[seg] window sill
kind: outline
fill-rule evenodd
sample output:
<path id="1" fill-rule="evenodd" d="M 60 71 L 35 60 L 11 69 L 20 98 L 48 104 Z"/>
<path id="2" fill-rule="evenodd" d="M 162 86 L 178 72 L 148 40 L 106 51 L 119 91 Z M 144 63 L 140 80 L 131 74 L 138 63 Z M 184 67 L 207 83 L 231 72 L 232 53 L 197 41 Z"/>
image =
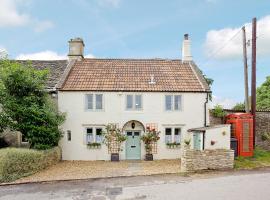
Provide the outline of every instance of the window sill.
<path id="1" fill-rule="evenodd" d="M 84 111 L 89 112 L 105 112 L 105 110 L 103 109 L 99 110 L 95 109 L 87 109 Z"/>
<path id="2" fill-rule="evenodd" d="M 93 142 L 94 143 L 89 143 L 87 144 L 87 148 L 92 149 L 101 149 L 102 144 L 101 143 L 97 143 Z"/>
<path id="3" fill-rule="evenodd" d="M 181 148 L 181 144 L 179 143 L 167 143 L 166 146 L 168 149 L 180 149 Z"/>

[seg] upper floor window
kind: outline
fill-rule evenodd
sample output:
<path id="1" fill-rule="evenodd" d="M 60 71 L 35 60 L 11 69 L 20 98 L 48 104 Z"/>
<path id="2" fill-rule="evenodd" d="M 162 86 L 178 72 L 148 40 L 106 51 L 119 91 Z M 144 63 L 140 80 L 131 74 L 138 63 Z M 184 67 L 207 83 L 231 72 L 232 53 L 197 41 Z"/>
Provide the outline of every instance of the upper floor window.
<path id="1" fill-rule="evenodd" d="M 167 111 L 180 110 L 181 110 L 182 102 L 182 96 L 180 95 L 165 95 L 165 108 Z"/>
<path id="2" fill-rule="evenodd" d="M 134 95 L 128 94 L 130 95 L 126 95 L 126 109 L 129 110 L 141 110 L 142 108 L 142 95 Z"/>
<path id="3" fill-rule="evenodd" d="M 86 97 L 86 109 L 89 110 L 102 110 L 103 108 L 103 94 L 87 94 Z"/>

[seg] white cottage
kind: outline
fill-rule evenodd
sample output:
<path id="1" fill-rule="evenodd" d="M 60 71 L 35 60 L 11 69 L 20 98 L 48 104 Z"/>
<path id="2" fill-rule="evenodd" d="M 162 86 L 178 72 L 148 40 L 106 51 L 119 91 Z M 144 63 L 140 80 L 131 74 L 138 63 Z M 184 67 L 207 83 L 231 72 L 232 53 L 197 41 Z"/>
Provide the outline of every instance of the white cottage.
<path id="1" fill-rule="evenodd" d="M 189 134 L 187 130 L 194 128 L 206 126 L 208 123 L 208 96 L 210 92 L 208 85 L 200 71 L 192 60 L 190 49 L 190 41 L 186 33 L 183 41 L 182 60 L 158 59 L 88 59 L 83 57 L 83 53 L 84 43 L 79 37 L 70 41 L 70 51 L 69 53 L 70 61 L 61 80 L 58 85 L 58 102 L 59 110 L 66 113 L 66 120 L 62 127 L 65 133 L 60 143 L 63 151 L 63 160 L 110 160 L 110 155 L 106 145 L 102 143 L 102 138 L 101 133 L 107 124 L 116 124 L 127 137 L 127 141 L 123 143 L 120 155 L 120 160 L 137 159 L 144 159 L 145 153 L 145 148 L 139 137 L 144 134 L 146 127 L 153 127 L 160 132 L 160 139 L 157 143 L 157 151 L 154 155 L 154 159 L 171 159 L 180 158 L 181 154 L 181 145 L 172 146 L 171 143 L 183 144 L 184 140 L 189 138 Z M 88 148 L 87 143 L 101 143 L 101 148 Z"/>

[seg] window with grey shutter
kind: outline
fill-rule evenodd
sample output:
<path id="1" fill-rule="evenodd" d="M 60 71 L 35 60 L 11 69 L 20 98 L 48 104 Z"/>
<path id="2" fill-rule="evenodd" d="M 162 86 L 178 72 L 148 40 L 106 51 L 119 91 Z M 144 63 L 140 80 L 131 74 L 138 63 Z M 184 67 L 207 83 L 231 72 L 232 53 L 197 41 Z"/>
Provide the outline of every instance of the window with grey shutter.
<path id="1" fill-rule="evenodd" d="M 87 94 L 86 97 L 86 108 L 89 110 L 93 110 L 93 94 Z"/>
<path id="2" fill-rule="evenodd" d="M 166 95 L 165 98 L 165 107 L 167 111 L 172 110 L 172 95 Z"/>
<path id="3" fill-rule="evenodd" d="M 86 131 L 87 132 L 86 137 L 86 141 L 87 143 L 91 143 L 94 142 L 93 131 L 93 129 L 91 128 L 87 128 Z"/>
<path id="4" fill-rule="evenodd" d="M 181 95 L 175 95 L 174 98 L 174 110 L 181 110 Z"/>
<path id="5" fill-rule="evenodd" d="M 103 95 L 101 94 L 97 94 L 95 95 L 96 99 L 96 110 L 102 110 L 103 108 Z"/>
<path id="6" fill-rule="evenodd" d="M 180 141 L 181 135 L 181 129 L 179 128 L 175 128 L 174 131 L 174 142 L 178 143 L 182 142 Z"/>
<path id="7" fill-rule="evenodd" d="M 172 129 L 170 128 L 165 128 L 165 143 L 168 144 L 166 143 L 171 143 L 172 141 Z"/>
<path id="8" fill-rule="evenodd" d="M 133 95 L 127 95 L 126 98 L 126 108 L 128 109 L 132 109 L 133 107 Z"/>
<path id="9" fill-rule="evenodd" d="M 97 143 L 101 143 L 102 141 L 102 128 L 96 128 L 96 141 Z"/>
<path id="10" fill-rule="evenodd" d="M 135 95 L 135 109 L 141 109 L 142 107 L 142 96 L 140 95 Z"/>

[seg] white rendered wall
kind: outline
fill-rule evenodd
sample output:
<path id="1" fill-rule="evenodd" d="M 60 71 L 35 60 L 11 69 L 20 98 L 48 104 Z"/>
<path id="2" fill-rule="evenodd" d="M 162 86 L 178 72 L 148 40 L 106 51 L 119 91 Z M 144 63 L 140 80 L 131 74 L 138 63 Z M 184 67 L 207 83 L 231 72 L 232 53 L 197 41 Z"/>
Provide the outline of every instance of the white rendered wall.
<path id="1" fill-rule="evenodd" d="M 219 125 L 214 127 L 210 129 L 207 129 L 205 133 L 205 149 L 230 149 L 230 140 L 231 136 L 230 129 L 230 124 L 226 124 L 222 125 Z M 213 141 L 216 143 L 213 145 L 211 145 L 211 141 Z"/>
<path id="2" fill-rule="evenodd" d="M 86 127 L 99 127 L 107 125 L 109 123 L 117 123 L 121 129 L 125 123 L 131 120 L 135 120 L 139 121 L 145 125 L 148 123 L 156 123 L 158 126 L 158 130 L 161 131 L 160 138 L 158 142 L 158 153 L 154 155 L 154 159 L 164 159 L 181 158 L 181 149 L 168 149 L 165 143 L 165 127 L 182 127 L 182 142 L 187 136 L 187 130 L 191 128 L 201 127 L 204 126 L 204 105 L 206 98 L 206 93 L 200 93 L 134 93 L 102 92 L 96 92 L 103 94 L 104 104 L 104 111 L 89 111 L 85 110 L 85 94 L 89 94 L 93 92 L 63 92 L 59 91 L 58 96 L 58 102 L 59 110 L 66 113 L 66 120 L 62 127 L 62 128 L 65 133 L 60 142 L 63 152 L 63 160 L 110 160 L 110 155 L 108 154 L 107 147 L 103 144 L 101 149 L 88 149 L 85 141 Z M 165 111 L 165 94 L 182 94 L 182 111 Z M 128 111 L 125 109 L 126 101 L 126 94 L 142 94 L 142 99 L 143 109 L 140 111 Z M 71 141 L 67 141 L 66 131 L 71 130 L 72 137 Z M 123 144 L 123 150 L 120 154 L 120 159 L 125 159 L 125 144 Z M 144 158 L 145 152 L 143 143 L 141 143 L 141 158 Z"/>

